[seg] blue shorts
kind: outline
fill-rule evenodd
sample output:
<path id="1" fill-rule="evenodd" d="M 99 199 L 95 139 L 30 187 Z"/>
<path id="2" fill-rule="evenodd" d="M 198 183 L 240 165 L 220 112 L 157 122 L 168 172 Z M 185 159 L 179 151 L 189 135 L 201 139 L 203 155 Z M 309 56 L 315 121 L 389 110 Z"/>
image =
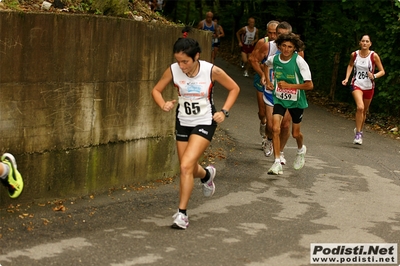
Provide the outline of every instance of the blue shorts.
<path id="1" fill-rule="evenodd" d="M 264 102 L 265 104 L 272 107 L 274 106 L 273 97 L 273 91 L 264 90 L 263 92 L 263 96 Z"/>
<path id="2" fill-rule="evenodd" d="M 273 106 L 273 98 L 272 91 L 267 91 L 264 85 L 261 84 L 261 78 L 259 74 L 257 72 L 254 76 L 254 80 L 253 84 L 257 91 L 262 92 L 263 94 L 264 103 L 267 105 L 272 106 Z"/>
<path id="3" fill-rule="evenodd" d="M 259 74 L 257 73 L 254 75 L 254 79 L 253 84 L 257 91 L 262 92 L 264 91 L 264 87 L 261 83 L 261 78 Z"/>

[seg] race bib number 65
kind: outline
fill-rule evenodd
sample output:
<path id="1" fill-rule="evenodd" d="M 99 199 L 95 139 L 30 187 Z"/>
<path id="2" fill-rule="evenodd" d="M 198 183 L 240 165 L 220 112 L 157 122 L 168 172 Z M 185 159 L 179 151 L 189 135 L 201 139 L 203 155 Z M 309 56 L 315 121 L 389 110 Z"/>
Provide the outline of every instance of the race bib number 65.
<path id="1" fill-rule="evenodd" d="M 206 107 L 208 106 L 207 99 L 203 98 L 199 99 L 189 99 L 181 97 L 179 99 L 179 113 L 183 116 L 201 116 L 205 114 L 207 109 Z"/>

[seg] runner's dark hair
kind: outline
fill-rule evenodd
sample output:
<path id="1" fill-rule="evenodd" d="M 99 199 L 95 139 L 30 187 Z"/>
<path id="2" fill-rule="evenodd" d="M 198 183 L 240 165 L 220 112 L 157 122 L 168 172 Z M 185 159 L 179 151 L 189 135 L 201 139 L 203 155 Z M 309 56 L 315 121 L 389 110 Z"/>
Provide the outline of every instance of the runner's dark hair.
<path id="1" fill-rule="evenodd" d="M 292 43 L 295 47 L 295 50 L 298 51 L 304 51 L 305 46 L 303 42 L 302 40 L 301 42 L 299 35 L 293 33 L 289 33 L 287 34 L 281 34 L 275 41 L 278 47 L 284 42 L 288 41 Z"/>
<path id="2" fill-rule="evenodd" d="M 371 40 L 371 36 L 368 34 L 364 34 L 360 36 L 362 37 L 359 38 L 360 42 L 364 36 L 367 36 L 369 39 L 371 43 L 372 41 Z"/>

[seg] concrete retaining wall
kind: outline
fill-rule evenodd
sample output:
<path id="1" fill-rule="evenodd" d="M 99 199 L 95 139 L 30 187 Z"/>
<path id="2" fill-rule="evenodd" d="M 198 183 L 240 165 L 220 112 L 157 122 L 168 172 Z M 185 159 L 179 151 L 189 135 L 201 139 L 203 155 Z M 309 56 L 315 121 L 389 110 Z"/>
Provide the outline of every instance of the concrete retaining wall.
<path id="1" fill-rule="evenodd" d="M 174 135 L 174 113 L 164 113 L 153 101 L 150 92 L 164 71 L 173 61 L 172 46 L 181 34 L 182 27 L 162 25 L 158 23 L 138 22 L 127 19 L 78 15 L 2 12 L 0 18 L 0 120 L 1 152 L 12 152 L 18 161 L 18 168 L 25 178 L 25 189 L 19 200 L 26 200 L 81 196 L 94 192 L 105 191 L 111 187 L 153 180 L 176 175 L 179 169 L 175 148 Z M 211 35 L 206 32 L 194 30 L 189 36 L 198 40 L 203 50 L 202 59 L 209 60 L 211 52 Z M 0 189 L 0 205 L 16 202 L 9 199 L 5 189 Z M 176 98 L 175 88 L 171 85 L 164 95 L 169 99 Z"/>

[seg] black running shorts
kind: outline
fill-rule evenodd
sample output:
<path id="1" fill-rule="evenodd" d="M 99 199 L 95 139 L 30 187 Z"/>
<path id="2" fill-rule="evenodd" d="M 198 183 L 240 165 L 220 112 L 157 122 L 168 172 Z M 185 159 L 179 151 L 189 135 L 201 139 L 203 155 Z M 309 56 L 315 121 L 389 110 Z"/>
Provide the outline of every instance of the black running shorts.
<path id="1" fill-rule="evenodd" d="M 292 108 L 288 109 L 279 104 L 274 104 L 273 113 L 274 114 L 278 114 L 282 116 L 285 114 L 286 110 L 288 110 L 292 118 L 292 122 L 295 124 L 298 124 L 302 122 L 303 115 L 304 111 L 304 109 L 296 108 Z"/>
<path id="2" fill-rule="evenodd" d="M 176 129 L 175 133 L 177 142 L 178 141 L 188 141 L 189 138 L 191 134 L 194 134 L 199 135 L 203 137 L 211 142 L 213 136 L 215 132 L 217 125 L 198 125 L 194 127 L 188 127 L 180 125 L 180 123 L 178 119 L 176 121 Z"/>

